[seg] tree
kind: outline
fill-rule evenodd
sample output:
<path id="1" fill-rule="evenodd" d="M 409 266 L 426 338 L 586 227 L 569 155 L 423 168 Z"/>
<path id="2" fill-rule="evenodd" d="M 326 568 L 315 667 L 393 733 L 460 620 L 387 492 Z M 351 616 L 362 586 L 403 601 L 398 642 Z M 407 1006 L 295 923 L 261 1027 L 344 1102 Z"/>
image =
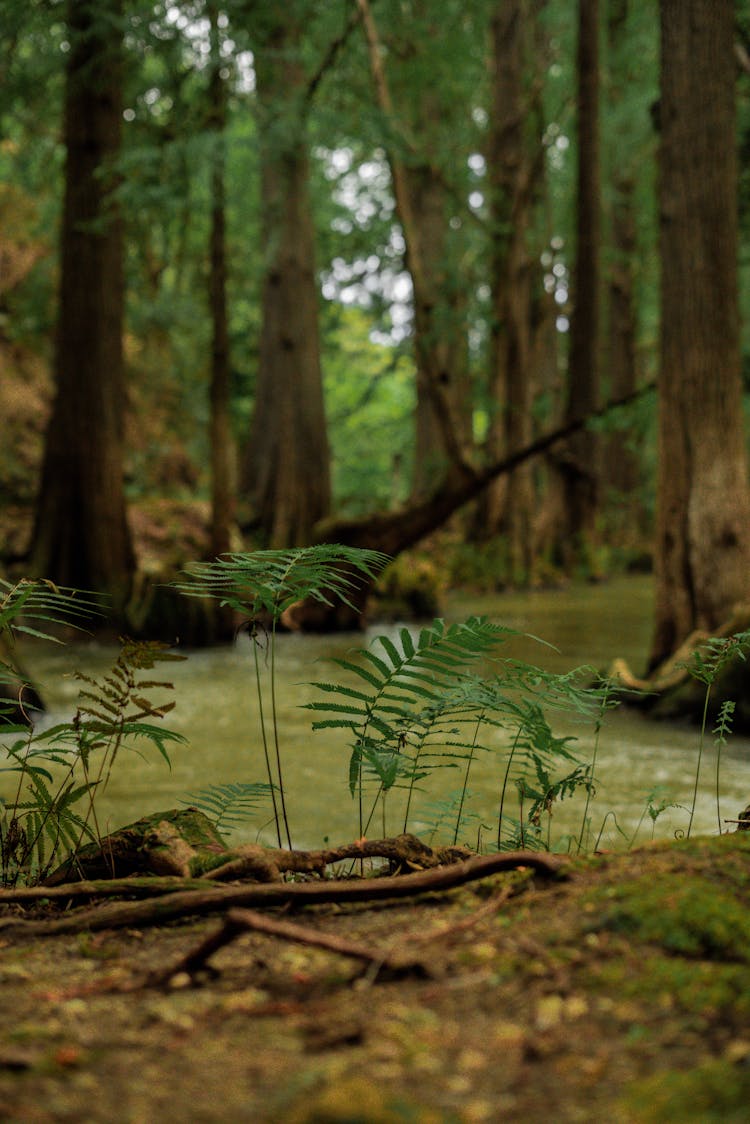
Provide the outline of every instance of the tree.
<path id="1" fill-rule="evenodd" d="M 750 591 L 750 506 L 742 416 L 737 271 L 737 163 L 735 133 L 735 66 L 733 56 L 733 4 L 727 0 L 661 0 L 660 219 L 662 273 L 659 396 L 659 459 L 657 492 L 655 628 L 650 662 L 653 667 L 670 654 L 696 628 L 711 630 L 721 625 Z"/>
<path id="2" fill-rule="evenodd" d="M 264 539 L 274 548 L 310 543 L 314 524 L 330 510 L 330 466 L 321 377 L 314 225 L 309 194 L 309 160 L 306 131 L 310 86 L 301 56 L 301 46 L 310 14 L 308 5 L 302 0 L 294 0 L 259 13 L 253 29 L 259 127 L 262 150 L 261 197 L 264 267 L 262 322 L 254 412 L 250 438 L 245 451 L 243 486 Z"/>
<path id="3" fill-rule="evenodd" d="M 613 136 L 608 137 L 610 156 L 609 178 L 612 198 L 609 227 L 610 261 L 606 279 L 608 309 L 606 363 L 610 389 L 616 396 L 632 392 L 636 384 L 635 262 L 637 245 L 635 206 L 635 172 L 632 153 L 622 154 L 622 129 L 618 129 Z M 628 55 L 632 45 L 627 36 L 629 0 L 609 0 L 607 25 L 610 62 L 609 85 L 609 108 L 615 113 L 622 99 L 628 76 Z M 638 467 L 634 454 L 618 432 L 607 439 L 606 483 L 617 491 L 620 503 L 637 504 Z"/>
<path id="4" fill-rule="evenodd" d="M 526 0 L 501 0 L 493 6 L 490 23 L 490 119 L 488 129 L 487 158 L 490 225 L 490 284 L 492 295 L 492 313 L 489 348 L 489 391 L 496 415 L 491 420 L 486 449 L 494 458 L 527 445 L 531 439 L 532 371 L 532 261 L 527 245 L 534 190 L 540 166 L 541 137 L 532 137 L 530 126 L 537 118 L 527 90 L 528 41 L 533 24 Z M 533 483 L 530 464 L 525 464 L 487 488 L 478 506 L 479 537 L 490 537 L 504 529 L 508 543 L 509 572 L 515 580 L 528 580 L 532 565 L 533 543 L 532 529 Z"/>
<path id="5" fill-rule="evenodd" d="M 211 52 L 209 87 L 209 115 L 214 134 L 214 146 L 211 173 L 211 225 L 209 255 L 209 298 L 212 327 L 212 355 L 210 385 L 211 502 L 210 553 L 215 556 L 229 551 L 235 503 L 234 441 L 230 413 L 230 357 L 226 291 L 227 269 L 225 203 L 225 158 L 226 92 L 221 51 L 221 38 L 216 7 L 212 1 L 209 5 Z"/>
<path id="6" fill-rule="evenodd" d="M 599 0 L 579 0 L 577 66 L 578 167 L 576 209 L 576 255 L 573 280 L 574 305 L 571 323 L 568 387 L 567 418 L 579 417 L 597 408 L 599 395 L 598 331 L 599 323 L 600 232 L 599 113 Z M 594 434 L 583 429 L 571 443 L 567 454 L 560 462 L 563 477 L 568 541 L 575 553 L 592 534 L 599 503 L 599 474 L 597 462 L 597 441 Z"/>
<path id="7" fill-rule="evenodd" d="M 384 64 L 384 50 L 369 0 L 357 0 L 367 44 L 374 87 L 388 138 L 386 146 L 392 180 L 395 205 L 405 244 L 405 264 L 412 279 L 414 318 L 414 348 L 417 371 L 416 445 L 413 490 L 415 501 L 429 496 L 454 466 L 467 467 L 471 452 L 471 403 L 466 332 L 465 299 L 456 271 L 451 224 L 457 206 L 436 154 L 441 142 L 445 143 L 446 126 L 452 126 L 452 136 L 460 135 L 461 106 L 457 107 L 441 91 L 431 66 L 436 60 L 430 56 L 439 34 L 455 13 L 441 11 L 439 24 L 429 6 L 416 2 L 409 12 L 410 23 L 418 21 L 421 35 L 394 53 L 411 60 L 422 79 L 415 90 L 412 84 L 402 106 L 396 105 Z M 429 70 L 430 82 L 426 86 L 423 75 Z"/>
<path id="8" fill-rule="evenodd" d="M 60 584 L 109 593 L 115 617 L 122 616 L 136 563 L 127 521 L 123 482 L 123 430 L 125 406 L 122 341 L 123 309 L 123 253 L 122 228 L 117 197 L 117 160 L 120 148 L 122 112 L 122 13 L 120 0 L 69 0 L 67 19 L 69 46 L 67 58 L 64 127 L 66 154 L 65 185 L 61 235 L 59 315 L 55 351 L 56 396 L 46 435 L 44 459 L 31 551 L 31 570 Z"/>

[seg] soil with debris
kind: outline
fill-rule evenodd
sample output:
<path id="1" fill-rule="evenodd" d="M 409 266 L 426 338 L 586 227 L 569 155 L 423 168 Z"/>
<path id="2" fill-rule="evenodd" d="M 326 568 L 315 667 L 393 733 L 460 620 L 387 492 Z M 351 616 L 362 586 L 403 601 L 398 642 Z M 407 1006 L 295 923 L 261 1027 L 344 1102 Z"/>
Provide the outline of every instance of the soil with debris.
<path id="1" fill-rule="evenodd" d="M 284 919 L 363 944 L 386 959 L 394 952 L 422 962 L 422 974 L 379 971 L 342 955 L 258 933 L 245 934 L 216 953 L 200 980 L 177 974 L 169 988 L 143 986 L 149 975 L 175 964 L 223 923 L 218 916 L 161 927 L 33 938 L 15 926 L 0 931 L 0 1117 L 3 1121 L 150 1124 L 155 1121 L 202 1121 L 376 1124 L 505 1121 L 747 1121 L 750 1110 L 750 832 L 711 839 L 695 839 L 572 863 L 567 877 L 543 880 L 528 871 L 498 874 L 468 886 L 408 902 L 308 907 L 285 912 Z M 18 917 L 20 907 L 4 905 L 0 920 Z"/>

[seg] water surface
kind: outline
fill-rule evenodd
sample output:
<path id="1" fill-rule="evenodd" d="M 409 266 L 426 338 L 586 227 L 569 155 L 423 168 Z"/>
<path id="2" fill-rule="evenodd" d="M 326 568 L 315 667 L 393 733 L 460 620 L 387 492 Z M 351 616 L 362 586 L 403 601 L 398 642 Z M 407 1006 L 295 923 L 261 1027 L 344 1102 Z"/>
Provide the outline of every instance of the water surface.
<path id="1" fill-rule="evenodd" d="M 164 722 L 190 739 L 171 751 L 171 770 L 155 751 L 122 754 L 100 803 L 101 818 L 110 829 L 155 810 L 170 808 L 209 785 L 265 780 L 250 641 L 245 636 L 233 647 L 191 652 L 183 663 L 166 664 L 158 677 L 173 680 L 177 706 Z M 450 597 L 445 618 L 455 620 L 481 613 L 503 625 L 545 640 L 520 639 L 509 644 L 507 654 L 561 673 L 585 663 L 604 670 L 615 656 L 624 656 L 637 672 L 643 667 L 650 638 L 653 592 L 649 578 L 630 576 L 599 585 L 581 585 L 558 591 Z M 372 642 L 379 632 L 397 633 L 397 626 L 374 626 L 365 634 L 338 636 L 280 635 L 277 639 L 276 668 L 280 739 L 294 844 L 313 847 L 328 839 L 333 843 L 358 837 L 358 813 L 347 787 L 349 748 L 346 735 L 339 731 L 310 732 L 311 714 L 300 705 L 319 696 L 309 682 L 337 678 L 331 658 Z M 653 825 L 647 810 L 648 795 L 657 789 L 652 805 L 665 801 L 677 803 L 657 818 L 654 831 L 658 837 L 685 830 L 695 777 L 699 733 L 693 728 L 652 722 L 631 710 L 609 713 L 598 746 L 598 792 L 590 811 L 592 836 L 601 836 L 601 846 L 620 846 L 644 817 L 638 839 L 648 839 Z M 80 685 L 71 675 L 76 669 L 97 677 L 116 659 L 116 649 L 90 643 L 25 649 L 26 664 L 39 681 L 50 710 L 46 722 L 72 714 Z M 722 751 L 720 815 L 732 818 L 750 800 L 750 740 L 736 738 Z M 488 754 L 473 767 L 470 786 L 484 839 L 492 838 L 503 766 L 501 757 Z M 718 831 L 714 750 L 710 746 L 704 757 L 694 831 Z M 580 830 L 584 802 L 581 796 L 556 807 L 550 828 L 552 841 Z M 460 785 L 462 776 L 451 770 L 432 791 L 421 797 L 409 829 L 424 831 L 430 819 L 427 805 Z M 555 732 L 576 737 L 578 753 L 588 762 L 594 749 L 594 729 L 564 716 L 555 719 Z M 393 794 L 387 830 L 400 830 L 398 794 Z M 238 835 L 253 839 L 259 826 L 248 824 Z M 461 838 L 476 845 L 477 823 Z M 267 673 L 267 652 L 261 651 L 261 668 Z M 379 835 L 380 821 L 367 834 Z M 263 839 L 273 841 L 273 832 L 264 831 Z"/>

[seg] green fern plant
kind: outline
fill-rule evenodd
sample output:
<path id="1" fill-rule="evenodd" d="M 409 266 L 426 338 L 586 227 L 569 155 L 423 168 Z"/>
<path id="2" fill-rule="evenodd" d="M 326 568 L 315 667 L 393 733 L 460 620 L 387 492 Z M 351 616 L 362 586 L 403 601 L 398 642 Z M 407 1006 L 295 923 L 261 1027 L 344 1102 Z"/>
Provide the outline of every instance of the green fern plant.
<path id="1" fill-rule="evenodd" d="M 112 669 L 99 680 L 78 673 L 76 677 L 82 684 L 78 706 L 72 719 L 38 732 L 8 725 L 4 732 L 24 735 L 3 746 L 10 763 L 0 771 L 16 775 L 15 795 L 3 801 L 2 829 L 0 833 L 0 853 L 4 883 L 42 878 L 54 862 L 58 862 L 69 852 L 74 854 L 86 840 L 101 840 L 95 800 L 105 791 L 118 755 L 125 750 L 135 750 L 145 743 L 155 747 L 168 765 L 170 745 L 186 742 L 184 736 L 156 724 L 175 706 L 172 701 L 157 704 L 147 697 L 150 690 L 172 690 L 172 683 L 141 674 L 152 670 L 157 663 L 182 659 L 159 643 L 126 641 Z M 82 800 L 86 803 L 82 811 L 77 807 Z"/>
<path id="2" fill-rule="evenodd" d="M 572 738 L 555 738 L 542 708 L 574 710 L 590 718 L 601 695 L 580 685 L 580 671 L 562 677 L 497 654 L 501 645 L 518 634 L 481 617 L 448 627 L 439 619 L 414 638 L 408 628 L 401 629 L 396 642 L 387 635 L 376 638 L 376 649 L 364 648 L 333 662 L 350 677 L 347 683 L 314 683 L 314 687 L 328 697 L 305 704 L 321 717 L 313 720 L 313 730 L 341 728 L 351 733 L 348 775 L 350 794 L 358 800 L 358 832 L 366 834 L 379 804 L 385 833 L 385 800 L 394 787 L 405 790 L 402 830 L 408 831 L 415 793 L 440 769 L 460 769 L 461 787 L 439 808 L 441 816 L 449 806 L 453 813 L 453 843 L 472 817 L 468 810 L 470 773 L 479 754 L 491 752 L 505 757 L 497 825 L 497 847 L 503 847 L 505 800 L 509 782 L 513 779 L 518 793 L 530 798 L 528 813 L 531 828 L 540 808 L 591 784 L 588 772 L 567 747 Z M 475 664 L 489 661 L 501 667 L 501 672 L 488 678 L 477 674 Z M 574 765 L 563 777 L 553 776 L 561 762 Z M 375 781 L 375 791 L 367 813 L 364 799 Z"/>
<path id="3" fill-rule="evenodd" d="M 268 805 L 268 785 L 260 782 L 248 783 L 239 782 L 214 785 L 189 795 L 180 801 L 183 805 L 196 807 L 208 817 L 222 835 L 227 836 L 238 827 L 257 816 L 258 810 Z"/>
<path id="4" fill-rule="evenodd" d="M 100 612 L 100 601 L 93 596 L 73 589 L 60 587 L 44 579 L 33 580 L 24 578 L 12 583 L 0 577 L 0 728 L 13 724 L 17 710 L 23 711 L 23 693 L 28 684 L 12 659 L 15 640 L 20 635 L 62 644 L 58 631 L 82 627 L 84 622 Z"/>
<path id="5" fill-rule="evenodd" d="M 296 549 L 228 554 L 212 562 L 191 564 L 184 577 L 173 585 L 186 596 L 211 597 L 246 618 L 253 647 L 255 683 L 268 792 L 271 798 L 278 845 L 282 846 L 282 825 L 288 848 L 292 847 L 278 726 L 275 666 L 277 626 L 284 612 L 297 602 L 308 600 L 328 607 L 338 602 L 352 606 L 352 598 L 363 583 L 373 580 L 390 559 L 380 552 L 329 544 Z M 261 667 L 260 650 L 264 629 L 264 617 L 270 622 L 268 683 Z"/>
<path id="6" fill-rule="evenodd" d="M 710 638 L 693 652 L 689 660 L 682 664 L 692 678 L 704 685 L 704 693 L 700 733 L 692 800 L 686 835 L 690 837 L 698 795 L 702 762 L 705 744 L 712 691 L 721 673 L 729 663 L 736 659 L 746 660 L 745 652 L 750 648 L 750 629 L 725 638 Z M 731 724 L 734 708 L 733 702 L 730 707 L 721 706 L 714 733 L 717 745 L 716 786 L 717 815 L 720 834 L 722 830 L 722 824 L 719 799 L 721 751 L 731 730 Z"/>
<path id="7" fill-rule="evenodd" d="M 471 618 L 466 622 L 447 627 L 441 619 L 421 631 L 415 642 L 408 628 L 400 629 L 398 646 L 387 634 L 377 637 L 378 652 L 361 647 L 352 659 L 336 659 L 334 664 L 357 679 L 359 686 L 316 682 L 313 686 L 330 698 L 305 704 L 308 709 L 328 716 L 313 721 L 313 730 L 336 728 L 350 730 L 352 738 L 348 775 L 350 794 L 358 799 L 358 823 L 360 836 L 366 832 L 377 804 L 399 779 L 405 780 L 408 789 L 407 814 L 414 785 L 437 763 L 428 759 L 426 747 L 431 735 L 444 733 L 446 719 L 455 718 L 454 688 L 465 678 L 471 664 L 490 657 L 511 631 L 481 618 Z M 365 793 L 368 774 L 378 781 L 371 812 L 365 816 Z M 410 753 L 410 740 L 417 742 Z"/>

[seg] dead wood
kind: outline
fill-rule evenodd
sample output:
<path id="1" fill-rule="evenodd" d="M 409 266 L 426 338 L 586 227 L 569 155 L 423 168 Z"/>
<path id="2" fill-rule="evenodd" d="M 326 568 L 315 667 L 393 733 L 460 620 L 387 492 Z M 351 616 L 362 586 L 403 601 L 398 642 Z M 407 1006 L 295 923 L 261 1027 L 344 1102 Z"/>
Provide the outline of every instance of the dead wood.
<path id="1" fill-rule="evenodd" d="M 75 912 L 54 920 L 28 920 L 15 916 L 3 919 L 0 924 L 3 935 L 20 933 L 25 937 L 130 927 L 139 928 L 167 923 L 180 918 L 211 914 L 234 907 L 295 905 L 299 906 L 332 903 L 382 901 L 442 891 L 501 872 L 526 867 L 546 877 L 556 877 L 564 873 L 567 861 L 561 857 L 530 851 L 514 851 L 473 857 L 445 866 L 438 866 L 415 873 L 388 877 L 351 880 L 333 879 L 310 882 L 286 882 L 184 890 L 166 893 L 154 900 L 109 903 Z M 0 902 L 11 900 L 0 895 Z"/>
<path id="2" fill-rule="evenodd" d="M 146 981 L 146 986 L 164 986 L 184 973 L 192 978 L 202 972 L 211 971 L 208 961 L 215 953 L 233 941 L 241 934 L 248 931 L 259 932 L 279 939 L 325 950 L 361 961 L 378 975 L 384 972 L 391 977 L 412 974 L 427 978 L 433 974 L 425 961 L 412 955 L 373 949 L 361 943 L 287 921 L 279 921 L 252 910 L 233 908 L 228 911 L 221 928 L 206 938 L 167 970 L 150 975 Z"/>

